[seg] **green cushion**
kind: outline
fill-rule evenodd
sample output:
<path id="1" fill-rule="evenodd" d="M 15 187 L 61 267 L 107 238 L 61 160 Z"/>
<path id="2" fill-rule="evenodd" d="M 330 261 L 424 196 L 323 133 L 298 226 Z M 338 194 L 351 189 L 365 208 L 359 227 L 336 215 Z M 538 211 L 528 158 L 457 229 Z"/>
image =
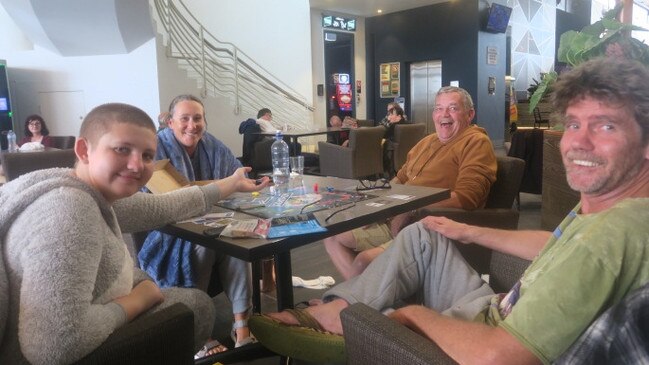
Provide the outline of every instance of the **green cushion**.
<path id="1" fill-rule="evenodd" d="M 249 319 L 249 324 L 251 331 L 259 341 L 263 345 L 270 350 L 281 355 L 304 361 L 315 362 L 346 363 L 346 356 L 343 336 L 306 327 L 287 325 L 280 322 L 267 316 L 261 315 L 255 315 Z"/>

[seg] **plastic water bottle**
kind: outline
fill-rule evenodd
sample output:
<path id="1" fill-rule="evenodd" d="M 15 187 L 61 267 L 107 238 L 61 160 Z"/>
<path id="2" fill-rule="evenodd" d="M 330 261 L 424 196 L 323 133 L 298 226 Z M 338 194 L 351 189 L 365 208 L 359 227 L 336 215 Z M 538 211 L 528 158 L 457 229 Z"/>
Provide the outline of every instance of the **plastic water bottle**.
<path id="1" fill-rule="evenodd" d="M 287 144 L 283 139 L 282 133 L 278 130 L 275 136 L 275 140 L 271 147 L 271 151 L 273 171 L 274 193 L 279 195 L 287 192 L 290 178 L 289 153 L 289 148 Z"/>
<path id="2" fill-rule="evenodd" d="M 7 134 L 8 150 L 8 152 L 17 152 L 18 150 L 18 146 L 16 140 L 16 134 L 12 131 L 14 130 L 9 130 Z"/>

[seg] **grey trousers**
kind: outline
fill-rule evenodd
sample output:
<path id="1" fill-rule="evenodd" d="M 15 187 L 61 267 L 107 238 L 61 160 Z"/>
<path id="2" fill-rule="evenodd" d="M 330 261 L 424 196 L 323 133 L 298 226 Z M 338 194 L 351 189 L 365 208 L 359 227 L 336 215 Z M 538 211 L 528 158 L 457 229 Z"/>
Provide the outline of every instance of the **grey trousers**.
<path id="1" fill-rule="evenodd" d="M 250 264 L 244 261 L 202 246 L 193 244 L 193 262 L 196 274 L 196 287 L 204 291 L 207 291 L 214 265 L 217 265 L 219 279 L 226 295 L 232 304 L 233 309 L 233 313 L 244 313 L 249 311 L 252 306 L 252 300 L 251 296 L 252 290 L 251 268 Z"/>
<path id="2" fill-rule="evenodd" d="M 194 314 L 194 351 L 197 352 L 211 337 L 212 331 L 216 318 L 216 310 L 213 302 L 209 296 L 203 291 L 191 288 L 185 288 L 172 287 L 161 289 L 165 298 L 164 301 L 150 311 L 146 312 L 145 315 L 156 312 L 179 302 L 184 304 L 191 309 Z"/>
<path id="3" fill-rule="evenodd" d="M 480 277 L 463 258 L 451 240 L 437 233 L 426 230 L 422 223 L 415 223 L 402 230 L 394 240 L 393 244 L 370 264 L 362 274 L 336 286 L 325 293 L 324 300 L 328 301 L 336 297 L 344 299 L 351 304 L 361 302 L 380 311 L 396 307 L 405 300 L 426 306 L 443 314 L 458 318 L 471 320 L 488 305 L 494 294 L 492 289 Z"/>

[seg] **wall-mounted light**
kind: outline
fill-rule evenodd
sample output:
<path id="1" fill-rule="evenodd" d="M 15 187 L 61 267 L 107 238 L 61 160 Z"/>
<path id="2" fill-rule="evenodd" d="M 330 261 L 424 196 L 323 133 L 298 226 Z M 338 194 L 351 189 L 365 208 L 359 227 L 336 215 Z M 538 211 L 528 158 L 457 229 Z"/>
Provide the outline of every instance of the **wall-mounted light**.
<path id="1" fill-rule="evenodd" d="M 377 13 L 381 14 L 383 12 L 382 9 L 378 9 L 377 12 Z"/>

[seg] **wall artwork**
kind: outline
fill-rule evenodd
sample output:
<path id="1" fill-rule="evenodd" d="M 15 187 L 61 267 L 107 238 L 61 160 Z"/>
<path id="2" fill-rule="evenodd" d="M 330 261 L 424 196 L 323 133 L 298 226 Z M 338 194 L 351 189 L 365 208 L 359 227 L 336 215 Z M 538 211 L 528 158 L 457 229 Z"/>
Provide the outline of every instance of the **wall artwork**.
<path id="1" fill-rule="evenodd" d="M 390 63 L 384 63 L 380 64 L 380 98 L 393 98 L 400 95 L 400 62 L 392 62 Z"/>

